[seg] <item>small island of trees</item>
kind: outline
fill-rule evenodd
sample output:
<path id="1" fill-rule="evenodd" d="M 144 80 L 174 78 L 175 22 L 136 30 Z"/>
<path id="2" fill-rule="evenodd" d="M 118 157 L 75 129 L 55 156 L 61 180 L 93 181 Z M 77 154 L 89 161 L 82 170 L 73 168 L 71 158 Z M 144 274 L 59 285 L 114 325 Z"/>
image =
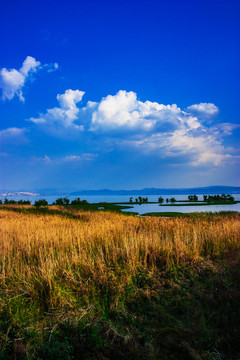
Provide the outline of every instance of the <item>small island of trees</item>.
<path id="1" fill-rule="evenodd" d="M 221 201 L 222 202 L 226 202 L 224 201 L 229 202 L 229 201 L 231 202 L 235 201 L 234 197 L 231 195 L 229 194 L 225 195 L 227 194 L 223 194 L 219 195 L 203 195 L 203 200 L 207 202 L 217 202 Z"/>
<path id="2" fill-rule="evenodd" d="M 140 196 L 137 198 L 135 198 L 135 203 L 139 203 L 140 204 L 144 203 L 148 203 L 148 198 L 146 198 L 148 197 L 144 198 Z M 130 197 L 129 202 L 132 203 L 133 203 L 133 197 Z"/>
<path id="3" fill-rule="evenodd" d="M 196 195 L 189 195 L 188 197 L 188 201 L 198 201 L 198 196 Z"/>

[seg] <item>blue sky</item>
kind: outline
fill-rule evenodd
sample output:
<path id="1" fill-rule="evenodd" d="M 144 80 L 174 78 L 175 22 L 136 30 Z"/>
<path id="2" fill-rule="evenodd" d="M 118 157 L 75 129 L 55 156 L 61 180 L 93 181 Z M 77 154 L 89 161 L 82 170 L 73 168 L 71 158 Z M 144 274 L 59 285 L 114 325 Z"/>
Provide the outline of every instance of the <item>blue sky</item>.
<path id="1" fill-rule="evenodd" d="M 16 1 L 11 0 L 1 5 L 0 24 L 0 45 L 1 49 L 0 66 L 0 157 L 0 189 L 36 189 L 49 187 L 62 188 L 97 189 L 101 188 L 120 189 L 151 187 L 189 187 L 215 185 L 239 185 L 239 168 L 240 153 L 239 138 L 240 131 L 238 91 L 239 87 L 239 0 L 177 1 L 170 0 L 110 1 Z"/>

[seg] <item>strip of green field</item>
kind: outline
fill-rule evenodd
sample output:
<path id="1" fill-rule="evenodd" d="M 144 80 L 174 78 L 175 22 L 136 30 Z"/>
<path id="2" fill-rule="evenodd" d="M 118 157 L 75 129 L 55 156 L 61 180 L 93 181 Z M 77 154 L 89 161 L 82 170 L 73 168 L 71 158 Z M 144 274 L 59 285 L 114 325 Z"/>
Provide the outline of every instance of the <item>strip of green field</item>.
<path id="1" fill-rule="evenodd" d="M 218 216 L 222 216 L 235 215 L 239 213 L 235 211 L 221 211 L 219 212 L 198 212 L 190 213 L 172 212 L 153 212 L 141 214 L 141 216 L 163 217 L 192 217 L 210 216 L 214 216 L 214 215 Z"/>
<path id="2" fill-rule="evenodd" d="M 175 202 L 171 202 L 163 204 L 162 204 L 158 202 L 119 202 L 109 203 L 110 206 L 110 204 L 115 205 L 132 205 L 130 206 L 137 205 L 142 205 L 155 204 L 159 204 L 159 206 L 203 206 L 222 205 L 233 205 L 239 203 L 240 203 L 240 201 L 215 201 L 209 202 L 199 201 L 189 202 L 185 200 L 178 200 Z"/>
<path id="3" fill-rule="evenodd" d="M 146 213 L 141 215 L 141 216 L 145 216 L 162 217 L 188 217 L 188 213 L 185 214 L 180 212 L 149 212 L 151 213 Z"/>
<path id="4" fill-rule="evenodd" d="M 158 205 L 161 206 L 205 206 L 222 205 L 234 205 L 240 202 L 238 201 L 217 201 L 213 202 L 203 202 L 195 203 L 197 202 L 191 203 L 187 203 L 187 202 L 183 204 L 176 203 L 160 204 Z"/>

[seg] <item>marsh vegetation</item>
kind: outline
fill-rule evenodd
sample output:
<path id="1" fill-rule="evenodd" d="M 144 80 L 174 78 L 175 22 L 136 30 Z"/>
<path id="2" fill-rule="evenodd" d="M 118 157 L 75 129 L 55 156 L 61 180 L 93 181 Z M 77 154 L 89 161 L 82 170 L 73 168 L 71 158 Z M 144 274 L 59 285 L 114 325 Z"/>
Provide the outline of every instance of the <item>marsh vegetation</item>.
<path id="1" fill-rule="evenodd" d="M 0 296 L 0 359 L 189 359 L 239 359 L 240 283 L 240 222 L 238 213 L 220 214 L 204 214 L 178 218 L 139 217 L 104 211 L 86 211 L 77 207 L 63 206 L 46 207 L 44 211 L 28 205 L 4 205 L 0 208 L 1 230 L 0 275 L 1 279 Z"/>

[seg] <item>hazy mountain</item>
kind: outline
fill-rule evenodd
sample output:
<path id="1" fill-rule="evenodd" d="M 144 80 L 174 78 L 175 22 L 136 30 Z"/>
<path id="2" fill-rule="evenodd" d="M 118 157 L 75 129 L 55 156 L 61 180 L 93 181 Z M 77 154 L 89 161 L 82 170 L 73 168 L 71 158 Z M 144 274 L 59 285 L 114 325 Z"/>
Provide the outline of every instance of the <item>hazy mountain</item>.
<path id="1" fill-rule="evenodd" d="M 95 190 L 85 190 L 72 188 L 62 189 L 49 188 L 29 190 L 24 189 L 25 193 L 24 194 L 22 189 L 18 191 L 6 190 L 1 190 L 0 195 L 4 196 L 9 195 L 19 195 L 17 194 L 25 195 L 32 193 L 36 193 L 43 197 L 46 196 L 74 196 L 95 195 L 93 196 L 101 195 L 105 196 L 118 195 L 127 195 L 131 196 L 136 195 L 161 195 L 202 194 L 233 194 L 240 193 L 240 187 L 224 186 L 211 186 L 207 187 L 185 188 L 149 188 L 126 190 L 122 189 L 118 190 L 103 189 Z"/>
<path id="2" fill-rule="evenodd" d="M 170 189 L 162 188 L 145 188 L 138 190 L 132 189 L 134 190 L 111 190 L 107 189 L 95 190 L 83 190 L 75 191 L 69 194 L 73 196 L 82 195 L 167 195 L 176 194 L 174 195 L 181 194 L 215 194 L 228 193 L 232 194 L 236 193 L 240 193 L 240 187 L 222 186 L 208 186 L 210 187 L 187 188 L 168 188 Z"/>

